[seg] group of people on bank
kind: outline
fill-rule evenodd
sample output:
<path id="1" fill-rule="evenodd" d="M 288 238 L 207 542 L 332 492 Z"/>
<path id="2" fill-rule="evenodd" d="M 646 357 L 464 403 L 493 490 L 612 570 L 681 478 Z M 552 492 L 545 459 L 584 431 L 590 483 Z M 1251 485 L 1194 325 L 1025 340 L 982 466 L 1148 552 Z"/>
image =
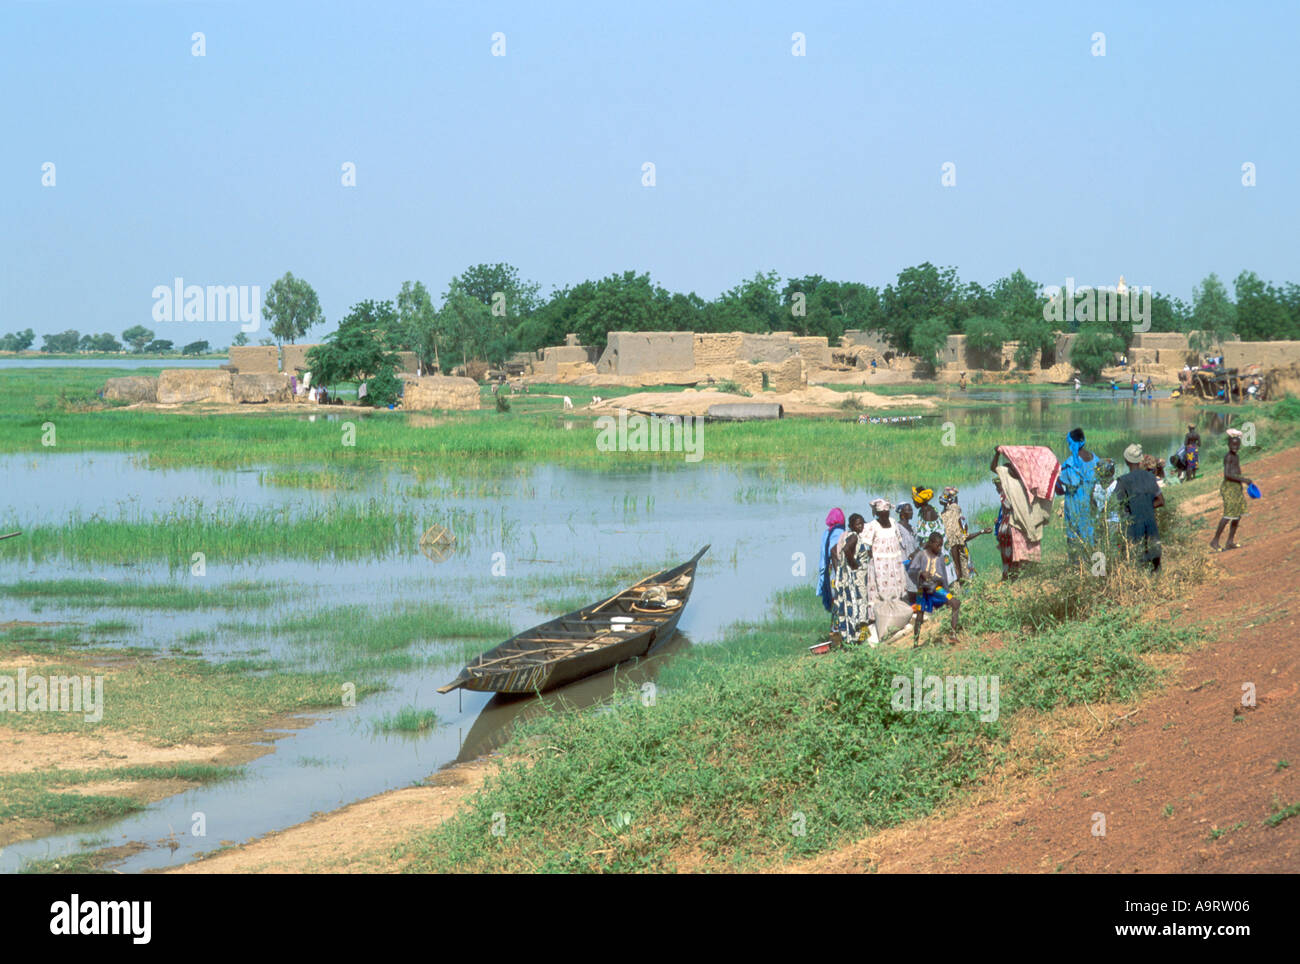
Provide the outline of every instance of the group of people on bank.
<path id="1" fill-rule="evenodd" d="M 1071 429 L 1066 438 L 1067 455 L 1061 462 L 1047 446 L 997 445 L 990 466 L 1001 505 L 994 526 L 970 532 L 954 486 L 946 486 L 936 502 L 933 488 L 912 486 L 910 500 L 896 507 L 881 497 L 870 502 L 871 518 L 834 507 L 826 517 L 820 555 L 818 592 L 833 621 L 829 640 L 811 648 L 818 652 L 863 641 L 873 646 L 912 624 L 915 644 L 926 616 L 945 606 L 950 610 L 952 633 L 959 630 L 960 587 L 975 575 L 968 544 L 984 534 L 996 533 L 1004 580 L 1016 577 L 1026 565 L 1040 560 L 1043 531 L 1053 516 L 1053 499 L 1061 495 L 1067 550 L 1071 558 L 1086 559 L 1099 548 L 1124 545 L 1139 562 L 1159 571 L 1162 553 L 1156 510 L 1164 506 L 1164 486 L 1197 476 L 1201 436 L 1191 424 L 1182 447 L 1169 461 L 1175 471 L 1166 477 L 1164 461 L 1144 452 L 1140 442 L 1126 446 L 1121 456 L 1127 471 L 1117 477 L 1116 462 L 1091 451 L 1082 428 Z M 1238 547 L 1234 537 L 1245 510 L 1245 489 L 1257 496 L 1250 479 L 1242 476 L 1239 457 L 1243 433 L 1229 428 L 1221 494 L 1224 511 L 1211 546 L 1218 551 L 1225 527 L 1228 531 L 1226 550 Z"/>
<path id="2" fill-rule="evenodd" d="M 822 546 L 818 589 L 825 607 L 834 617 L 831 639 L 824 647 L 862 642 L 874 645 L 913 623 L 916 637 L 925 615 L 945 606 L 950 609 L 953 632 L 958 629 L 960 604 L 957 586 L 975 574 L 966 543 L 993 530 L 969 531 L 956 488 L 948 485 L 939 497 L 939 509 L 935 509 L 933 488 L 913 486 L 911 500 L 896 507 L 882 497 L 871 501 L 871 522 L 856 512 L 845 518 L 842 508 L 833 508 L 827 516 Z"/>

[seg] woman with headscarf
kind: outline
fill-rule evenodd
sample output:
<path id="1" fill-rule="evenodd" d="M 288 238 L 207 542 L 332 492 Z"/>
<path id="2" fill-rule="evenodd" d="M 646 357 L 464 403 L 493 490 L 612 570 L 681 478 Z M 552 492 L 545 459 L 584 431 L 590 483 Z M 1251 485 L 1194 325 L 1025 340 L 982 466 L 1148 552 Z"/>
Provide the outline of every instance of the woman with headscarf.
<path id="1" fill-rule="evenodd" d="M 865 522 L 862 515 L 855 513 L 849 516 L 848 527 L 841 532 L 831 551 L 832 577 L 832 591 L 835 604 L 832 641 L 837 633 L 840 643 L 847 644 L 859 642 L 871 617 L 865 591 L 865 562 L 859 556 L 861 535 Z"/>
<path id="2" fill-rule="evenodd" d="M 947 531 L 940 515 L 931 503 L 935 492 L 930 488 L 914 487 L 912 489 L 912 501 L 917 506 L 918 516 L 915 528 L 918 545 L 924 547 L 930 535 L 936 531 L 944 538 L 943 561 L 948 586 L 956 583 L 956 574 L 947 542 Z"/>
<path id="3" fill-rule="evenodd" d="M 884 638 L 903 625 L 908 617 L 902 598 L 907 589 L 906 560 L 900 527 L 891 520 L 891 504 L 885 499 L 876 499 L 871 504 L 874 518 L 863 530 L 861 541 L 871 551 L 868 572 L 868 596 L 874 621 L 880 621 L 884 614 L 899 615 L 896 624 L 881 627 L 873 636 Z"/>
<path id="4" fill-rule="evenodd" d="M 1072 553 L 1085 552 L 1091 549 L 1094 537 L 1091 498 L 1096 475 L 1097 459 L 1093 452 L 1086 447 L 1085 435 L 1081 428 L 1073 428 L 1066 439 L 1070 454 L 1062 464 L 1058 480 L 1059 491 L 1064 495 L 1064 517 L 1068 551 Z"/>
<path id="5" fill-rule="evenodd" d="M 845 518 L 841 508 L 835 507 L 826 516 L 826 531 L 823 535 L 819 560 L 817 591 L 826 611 L 833 613 L 835 609 L 832 587 L 832 577 L 831 552 L 845 526 Z"/>

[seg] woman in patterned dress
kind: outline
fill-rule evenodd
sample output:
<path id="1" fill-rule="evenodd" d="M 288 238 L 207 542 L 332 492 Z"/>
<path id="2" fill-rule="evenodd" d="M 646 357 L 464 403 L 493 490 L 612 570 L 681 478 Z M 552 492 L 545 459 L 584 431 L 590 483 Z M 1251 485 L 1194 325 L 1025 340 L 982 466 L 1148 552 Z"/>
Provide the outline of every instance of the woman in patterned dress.
<path id="1" fill-rule="evenodd" d="M 931 488 L 912 487 L 912 501 L 918 508 L 918 516 L 914 527 L 919 546 L 924 547 L 931 533 L 937 532 L 944 539 L 943 552 L 943 563 L 948 586 L 956 583 L 956 575 L 947 543 L 947 534 L 942 518 L 931 503 L 934 494 Z"/>
<path id="2" fill-rule="evenodd" d="M 835 602 L 835 620 L 832 638 L 838 633 L 842 644 L 857 643 L 865 632 L 870 616 L 865 590 L 866 567 L 859 556 L 861 534 L 865 523 L 863 516 L 854 512 L 849 518 L 848 528 L 842 532 L 831 552 L 832 566 L 832 592 Z"/>
<path id="3" fill-rule="evenodd" d="M 976 571 L 971 560 L 968 543 L 981 535 L 991 533 L 992 529 L 982 529 L 970 534 L 967 523 L 958 501 L 958 488 L 951 486 L 946 486 L 940 500 L 944 507 L 940 516 L 957 581 L 962 582 L 975 575 Z"/>
<path id="4" fill-rule="evenodd" d="M 868 579 L 868 594 L 873 606 L 878 602 L 900 600 L 906 590 L 907 580 L 905 570 L 906 561 L 900 527 L 893 523 L 890 517 L 891 504 L 882 498 L 872 502 L 873 520 L 863 529 L 862 542 L 870 551 L 870 559 Z"/>

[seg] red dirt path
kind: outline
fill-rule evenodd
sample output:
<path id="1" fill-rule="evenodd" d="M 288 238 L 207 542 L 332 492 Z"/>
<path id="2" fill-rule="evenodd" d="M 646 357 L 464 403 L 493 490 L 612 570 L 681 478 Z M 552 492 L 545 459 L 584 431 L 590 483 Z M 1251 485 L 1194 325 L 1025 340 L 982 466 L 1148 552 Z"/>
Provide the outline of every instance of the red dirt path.
<path id="1" fill-rule="evenodd" d="M 1267 497 L 1252 503 L 1237 538 L 1244 547 L 1214 557 L 1222 572 L 1188 598 L 1164 606 L 1156 618 L 1193 617 L 1212 640 L 1183 660 L 1164 690 L 1141 701 L 1133 715 L 1075 741 L 1067 760 L 1046 778 L 1012 780 L 1010 789 L 952 805 L 947 812 L 874 835 L 829 855 L 789 868 L 799 872 L 853 872 L 870 868 L 886 872 L 1300 872 L 1300 814 L 1271 827 L 1264 822 L 1274 811 L 1300 802 L 1300 634 L 1297 629 L 1296 555 L 1300 532 L 1300 448 L 1256 460 L 1244 459 L 1244 471 L 1258 483 Z M 1207 544 L 1219 514 L 1217 497 L 1194 499 L 1195 516 L 1210 524 L 1202 533 Z M 1242 708 L 1242 684 L 1255 684 L 1257 707 Z M 1129 706 L 1097 712 L 1106 722 L 1133 709 Z M 1105 836 L 1093 835 L 1094 813 L 1105 814 Z"/>

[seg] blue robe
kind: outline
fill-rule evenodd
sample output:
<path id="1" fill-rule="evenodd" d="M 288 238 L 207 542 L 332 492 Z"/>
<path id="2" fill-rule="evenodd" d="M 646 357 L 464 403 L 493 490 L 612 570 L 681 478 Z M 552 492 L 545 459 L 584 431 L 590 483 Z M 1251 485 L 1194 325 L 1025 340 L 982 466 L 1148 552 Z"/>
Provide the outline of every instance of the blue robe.
<path id="1" fill-rule="evenodd" d="M 1096 476 L 1096 469 L 1099 459 L 1095 456 L 1090 462 L 1084 462 L 1077 454 L 1073 454 L 1063 462 L 1059 478 L 1061 487 L 1064 491 L 1064 517 L 1067 541 L 1084 543 L 1091 546 L 1094 538 L 1094 533 L 1091 498 Z"/>
<path id="2" fill-rule="evenodd" d="M 817 591 L 827 612 L 834 612 L 834 603 L 831 590 L 830 569 L 830 551 L 837 540 L 839 532 L 844 529 L 844 525 L 838 525 L 824 532 L 819 562 Z"/>

